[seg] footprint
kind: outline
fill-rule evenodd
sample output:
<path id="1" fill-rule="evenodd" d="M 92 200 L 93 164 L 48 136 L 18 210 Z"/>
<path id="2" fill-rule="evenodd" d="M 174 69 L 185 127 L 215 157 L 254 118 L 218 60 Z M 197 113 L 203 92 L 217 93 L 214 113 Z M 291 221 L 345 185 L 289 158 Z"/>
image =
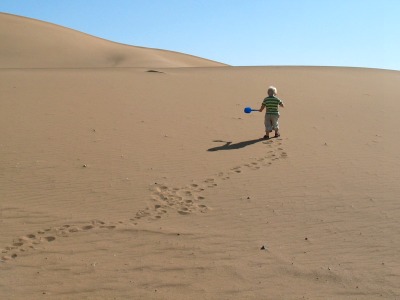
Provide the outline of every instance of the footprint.
<path id="1" fill-rule="evenodd" d="M 136 214 L 135 218 L 138 219 L 140 219 L 144 217 L 149 216 L 149 213 L 148 212 L 143 210 L 139 210 Z"/>
<path id="2" fill-rule="evenodd" d="M 73 227 L 69 229 L 68 228 L 68 232 L 73 233 L 80 231 L 81 230 L 77 227 Z"/>
<path id="3" fill-rule="evenodd" d="M 103 225 L 101 226 L 99 227 L 101 228 L 110 229 L 114 229 L 117 227 L 114 225 Z"/>
<path id="4" fill-rule="evenodd" d="M 213 178 L 209 178 L 204 181 L 207 185 L 207 187 L 212 188 L 217 186 L 217 184 L 216 184 L 214 179 Z"/>
<path id="5" fill-rule="evenodd" d="M 84 231 L 89 230 L 90 230 L 94 228 L 94 226 L 92 225 L 85 225 L 87 226 L 83 226 L 82 229 L 82 230 L 86 230 Z"/>
<path id="6" fill-rule="evenodd" d="M 43 238 L 48 242 L 51 242 L 55 240 L 56 238 L 52 236 L 48 236 L 46 237 Z"/>

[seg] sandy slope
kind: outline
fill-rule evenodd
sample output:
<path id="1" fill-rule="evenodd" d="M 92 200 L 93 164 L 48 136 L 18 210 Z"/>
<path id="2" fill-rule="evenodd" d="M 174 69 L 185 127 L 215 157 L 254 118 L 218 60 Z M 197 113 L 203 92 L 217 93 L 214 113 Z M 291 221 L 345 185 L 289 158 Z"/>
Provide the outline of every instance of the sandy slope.
<path id="1" fill-rule="evenodd" d="M 49 23 L 8 14 L 0 13 L 0 35 L 1 39 L 0 54 L 0 68 L 85 68 L 90 67 L 94 68 L 109 67 L 178 67 L 222 66 L 223 64 L 190 55 L 169 51 L 124 45 L 115 43 L 60 26 Z M 136 27 L 130 30 L 138 30 Z"/>
<path id="2" fill-rule="evenodd" d="M 395 299 L 400 297 L 400 254 L 399 155 L 400 72 L 346 68 L 278 67 L 204 67 L 200 68 L 158 68 L 159 74 L 146 68 L 66 69 L 0 69 L 1 106 L 0 115 L 0 243 L 2 261 L 0 265 L 0 299 L 41 299 L 45 297 L 60 299 L 283 299 Z M 265 141 L 259 138 L 263 135 L 263 114 L 244 115 L 243 106 L 258 107 L 270 84 L 275 84 L 286 105 L 281 118 L 282 138 Z"/>

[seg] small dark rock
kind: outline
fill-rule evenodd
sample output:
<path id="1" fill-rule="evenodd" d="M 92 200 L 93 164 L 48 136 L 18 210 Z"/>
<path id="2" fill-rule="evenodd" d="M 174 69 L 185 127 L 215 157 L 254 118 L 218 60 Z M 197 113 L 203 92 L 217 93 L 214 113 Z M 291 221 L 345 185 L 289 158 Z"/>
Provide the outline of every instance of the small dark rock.
<path id="1" fill-rule="evenodd" d="M 156 70 L 148 70 L 145 72 L 152 73 L 159 73 L 163 74 L 164 72 Z"/>

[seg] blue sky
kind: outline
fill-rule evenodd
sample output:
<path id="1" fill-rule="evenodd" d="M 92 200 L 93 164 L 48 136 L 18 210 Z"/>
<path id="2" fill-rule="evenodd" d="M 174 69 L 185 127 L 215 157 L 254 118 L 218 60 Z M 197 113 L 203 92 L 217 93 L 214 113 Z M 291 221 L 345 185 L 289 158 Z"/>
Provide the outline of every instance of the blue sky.
<path id="1" fill-rule="evenodd" d="M 132 45 L 170 50 L 186 53 L 238 66 L 296 65 L 329 66 L 351 66 L 400 70 L 400 0 L 205 0 L 28 0 L 0 0 L 0 11 L 33 18 L 57 24 L 116 42 Z"/>

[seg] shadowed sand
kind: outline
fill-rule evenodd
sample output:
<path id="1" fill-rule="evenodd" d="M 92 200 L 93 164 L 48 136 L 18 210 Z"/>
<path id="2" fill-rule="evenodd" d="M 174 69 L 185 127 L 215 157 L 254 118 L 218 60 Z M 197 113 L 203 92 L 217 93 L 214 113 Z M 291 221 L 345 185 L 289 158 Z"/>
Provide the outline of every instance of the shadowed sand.
<path id="1" fill-rule="evenodd" d="M 316 67 L 232 67 L 179 53 L 120 45 L 40 21 L 0 14 L 1 34 L 8 40 L 0 46 L 0 81 L 1 95 L 0 128 L 0 299 L 41 299 L 46 296 L 58 299 L 341 299 L 397 299 L 400 295 L 400 238 L 399 170 L 400 166 L 399 127 L 400 72 L 386 70 Z M 243 114 L 243 107 L 258 107 L 265 96 L 267 87 L 274 84 L 286 106 L 281 112 L 281 137 L 264 141 L 263 113 Z M 71 47 L 68 53 L 54 52 L 54 36 Z M 31 36 L 41 37 L 35 45 L 31 44 Z M 109 59 L 122 54 L 123 60 Z"/>

